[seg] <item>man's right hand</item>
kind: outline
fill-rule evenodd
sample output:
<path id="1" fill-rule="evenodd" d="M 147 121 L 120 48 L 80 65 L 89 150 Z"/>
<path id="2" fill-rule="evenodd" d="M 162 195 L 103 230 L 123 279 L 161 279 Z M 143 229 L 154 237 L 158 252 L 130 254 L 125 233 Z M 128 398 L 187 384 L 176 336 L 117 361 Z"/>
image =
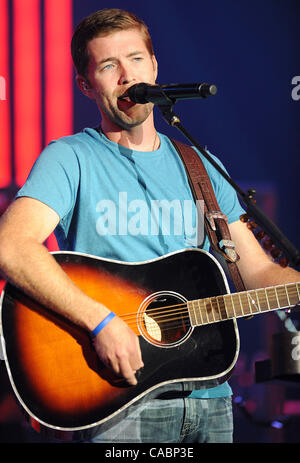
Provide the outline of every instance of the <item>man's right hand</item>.
<path id="1" fill-rule="evenodd" d="M 114 317 L 95 337 L 93 340 L 94 347 L 101 361 L 109 368 L 111 368 L 116 375 L 122 377 L 131 385 L 136 385 L 137 381 L 135 375 L 136 371 L 144 366 L 141 353 L 138 336 L 133 332 L 125 322 L 118 317 Z"/>

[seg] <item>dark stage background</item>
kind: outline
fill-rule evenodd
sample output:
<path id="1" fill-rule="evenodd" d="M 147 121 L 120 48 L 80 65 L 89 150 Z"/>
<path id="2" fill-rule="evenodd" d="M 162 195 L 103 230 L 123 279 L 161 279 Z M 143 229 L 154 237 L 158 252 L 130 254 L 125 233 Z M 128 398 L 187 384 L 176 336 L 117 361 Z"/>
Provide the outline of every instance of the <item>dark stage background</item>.
<path id="1" fill-rule="evenodd" d="M 26 177 L 29 168 L 43 146 L 52 138 L 68 134 L 99 123 L 97 108 L 80 94 L 74 83 L 73 76 L 63 57 L 55 66 L 53 56 L 66 52 L 69 65 L 69 34 L 64 41 L 56 42 L 57 50 L 47 51 L 52 38 L 47 35 L 47 18 L 52 17 L 59 31 L 68 32 L 85 16 L 99 8 L 114 7 L 128 9 L 143 18 L 149 27 L 159 65 L 158 83 L 210 82 L 218 86 L 218 95 L 209 99 L 178 102 L 175 109 L 185 127 L 195 136 L 200 143 L 221 159 L 235 181 L 245 190 L 251 187 L 257 189 L 257 202 L 294 245 L 300 249 L 299 209 L 300 75 L 299 54 L 300 32 L 300 2 L 296 0 L 218 0 L 203 1 L 155 0 L 148 2 L 133 0 L 114 1 L 78 0 L 71 1 L 0 0 L 2 17 L 0 64 L 0 113 L 2 126 L 0 130 L 0 170 L 0 207 L 3 212 Z M 299 383 L 282 381 L 255 383 L 254 366 L 256 361 L 268 358 L 272 334 L 284 330 L 277 313 L 240 321 L 241 353 L 231 382 L 234 392 L 235 442 L 300 442 L 300 404 Z M 0 362 L 0 442 L 42 442 L 41 437 L 27 427 L 14 401 L 7 377 L 4 362 Z M 20 78 L 20 42 L 16 38 L 18 8 L 26 5 L 30 15 L 36 14 L 40 46 L 34 49 L 25 44 L 26 70 Z M 32 99 L 30 93 L 39 87 L 37 124 L 31 138 L 21 138 L 23 122 L 29 118 Z M 180 140 L 185 141 L 176 129 L 169 127 L 158 112 L 156 118 L 158 130 Z M 66 81 L 66 89 L 63 94 L 50 87 L 61 79 Z M 63 118 L 63 124 L 51 129 L 51 118 Z M 299 315 L 292 315 L 294 326 L 299 331 Z M 34 81 L 28 79 L 33 71 L 40 77 Z M 49 240 L 49 249 L 55 249 L 55 240 Z M 66 23 L 62 22 L 62 11 L 65 7 Z M 33 32 L 25 29 L 23 39 Z M 39 62 L 37 72 L 31 69 Z"/>

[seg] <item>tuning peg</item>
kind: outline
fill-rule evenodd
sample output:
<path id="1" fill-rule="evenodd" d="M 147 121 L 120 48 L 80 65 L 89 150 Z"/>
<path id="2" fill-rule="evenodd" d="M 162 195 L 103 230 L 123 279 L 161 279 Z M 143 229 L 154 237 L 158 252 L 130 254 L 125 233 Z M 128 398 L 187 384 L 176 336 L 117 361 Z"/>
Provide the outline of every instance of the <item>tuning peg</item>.
<path id="1" fill-rule="evenodd" d="M 248 222 L 248 221 L 250 218 L 248 214 L 244 214 L 240 216 L 240 218 L 241 222 L 245 223 Z"/>
<path id="2" fill-rule="evenodd" d="M 262 230 L 260 230 L 256 232 L 255 235 L 256 239 L 259 241 L 263 239 L 266 235 L 266 233 Z"/>
<path id="3" fill-rule="evenodd" d="M 270 251 L 272 249 L 273 243 L 271 239 L 270 238 L 266 238 L 263 242 L 262 244 L 264 249 L 268 251 Z"/>
<path id="4" fill-rule="evenodd" d="M 286 266 L 287 268 L 289 261 L 288 263 L 288 259 L 284 256 L 282 256 L 279 260 L 279 264 L 280 266 L 285 268 Z"/>
<path id="5" fill-rule="evenodd" d="M 280 256 L 281 252 L 282 251 L 278 248 L 274 246 L 273 250 L 272 248 L 270 253 L 273 258 L 276 259 Z"/>
<path id="6" fill-rule="evenodd" d="M 251 231 L 255 230 L 258 226 L 253 220 L 249 220 L 251 221 L 248 221 L 247 225 L 248 229 L 252 230 Z"/>

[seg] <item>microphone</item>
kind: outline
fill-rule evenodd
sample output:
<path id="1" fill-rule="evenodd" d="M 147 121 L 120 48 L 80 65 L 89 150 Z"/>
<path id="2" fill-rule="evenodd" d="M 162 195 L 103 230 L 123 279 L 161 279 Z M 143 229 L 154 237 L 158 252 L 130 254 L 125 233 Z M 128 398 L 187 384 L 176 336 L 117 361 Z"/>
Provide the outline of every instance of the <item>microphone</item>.
<path id="1" fill-rule="evenodd" d="M 214 84 L 202 83 L 160 85 L 151 85 L 144 83 L 140 83 L 134 85 L 128 89 L 127 94 L 131 101 L 135 103 L 144 104 L 150 102 L 156 104 L 160 104 L 173 103 L 177 100 L 201 98 L 205 98 L 208 96 L 217 94 L 217 88 Z"/>

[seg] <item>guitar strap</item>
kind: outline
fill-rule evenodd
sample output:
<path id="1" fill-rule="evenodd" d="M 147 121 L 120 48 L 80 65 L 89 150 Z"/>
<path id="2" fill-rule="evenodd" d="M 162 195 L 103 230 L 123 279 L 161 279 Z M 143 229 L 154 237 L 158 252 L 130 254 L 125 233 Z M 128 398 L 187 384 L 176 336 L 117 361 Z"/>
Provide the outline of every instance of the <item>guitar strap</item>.
<path id="1" fill-rule="evenodd" d="M 210 180 L 204 165 L 196 151 L 191 147 L 178 141 L 170 139 L 181 159 L 184 165 L 192 192 L 195 200 L 204 200 L 204 218 L 205 228 L 209 238 L 212 248 L 225 259 L 228 269 L 231 278 L 237 291 L 244 291 L 245 287 L 237 265 L 239 257 L 235 250 L 235 246 L 232 240 L 228 226 L 228 221 L 226 215 L 221 212 Z"/>

